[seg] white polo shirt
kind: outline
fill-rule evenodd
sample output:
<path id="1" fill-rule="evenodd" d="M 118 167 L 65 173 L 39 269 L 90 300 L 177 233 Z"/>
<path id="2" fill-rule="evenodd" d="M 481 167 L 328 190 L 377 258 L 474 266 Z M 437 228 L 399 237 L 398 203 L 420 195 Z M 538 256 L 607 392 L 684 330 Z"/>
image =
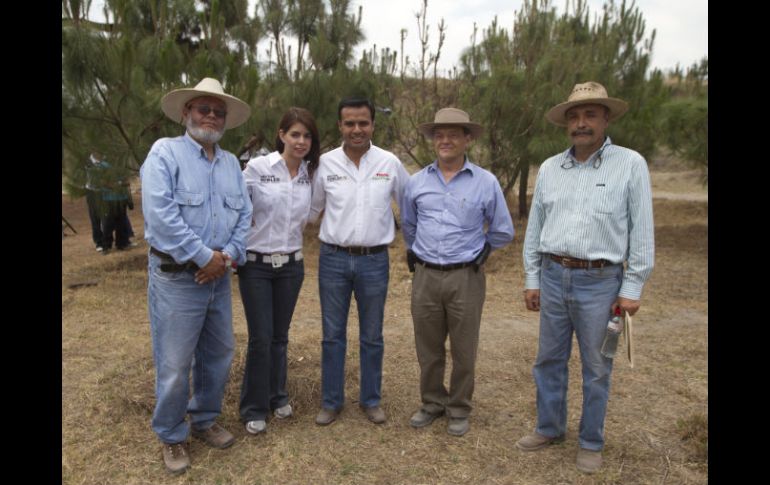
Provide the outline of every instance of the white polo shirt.
<path id="1" fill-rule="evenodd" d="M 391 200 L 399 203 L 406 183 L 410 176 L 398 158 L 392 153 L 371 144 L 369 149 L 362 157 L 358 168 L 347 156 L 341 146 L 321 156 L 318 170 L 314 178 L 310 218 L 313 222 L 317 220 L 321 211 L 325 210 L 318 238 L 324 242 L 346 247 L 353 246 L 363 246 L 368 247 L 391 244 L 395 235 L 394 216 L 391 209 Z"/>
<path id="2" fill-rule="evenodd" d="M 297 176 L 291 179 L 287 165 L 278 152 L 273 152 L 265 156 L 256 157 L 250 160 L 243 171 L 248 193 L 253 205 L 252 219 L 246 242 L 247 249 L 254 252 L 270 254 L 280 253 L 284 254 L 294 252 L 302 248 L 303 237 L 302 233 L 309 216 L 311 197 L 311 182 L 308 176 L 306 160 L 301 162 Z"/>

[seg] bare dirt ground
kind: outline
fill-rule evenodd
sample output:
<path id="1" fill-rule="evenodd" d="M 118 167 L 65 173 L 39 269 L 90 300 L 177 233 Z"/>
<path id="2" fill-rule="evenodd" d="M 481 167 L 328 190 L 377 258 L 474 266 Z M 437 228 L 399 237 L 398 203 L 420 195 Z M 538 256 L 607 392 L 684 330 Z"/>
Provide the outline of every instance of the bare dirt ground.
<path id="1" fill-rule="evenodd" d="M 419 405 L 418 373 L 409 308 L 411 279 L 403 261 L 404 247 L 400 234 L 391 247 L 391 278 L 386 308 L 383 404 L 389 420 L 382 426 L 371 425 L 358 409 L 358 338 L 356 308 L 351 309 L 347 363 L 346 407 L 340 420 L 327 428 L 313 424 L 320 400 L 320 308 L 317 296 L 317 226 L 306 231 L 306 277 L 290 333 L 288 386 L 296 416 L 284 422 L 270 421 L 266 435 L 248 436 L 238 418 L 237 403 L 244 361 L 247 332 L 239 293 L 233 293 L 234 326 L 237 345 L 220 422 L 236 435 L 236 443 L 228 450 L 214 450 L 191 440 L 192 469 L 178 478 L 165 474 L 158 444 L 149 424 L 154 403 L 154 373 L 146 306 L 146 254 L 140 204 L 130 213 L 140 247 L 103 256 L 93 250 L 84 199 L 62 198 L 62 213 L 77 230 L 62 239 L 62 463 L 63 484 L 169 483 L 230 484 L 592 484 L 707 484 L 708 362 L 708 308 L 707 193 L 692 170 L 652 165 L 656 235 L 656 267 L 643 295 L 642 308 L 635 319 L 636 367 L 621 359 L 616 361 L 607 417 L 603 470 L 592 476 L 581 475 L 574 466 L 582 397 L 579 358 L 575 343 L 570 370 L 568 430 L 566 442 L 535 453 L 524 454 L 514 447 L 515 440 L 533 429 L 535 421 L 535 390 L 530 370 L 537 350 L 538 315 L 523 306 L 521 255 L 525 221 L 513 216 L 517 234 L 512 244 L 493 254 L 487 265 L 487 297 L 483 317 L 470 433 L 459 439 L 448 435 L 443 418 L 425 430 L 410 429 L 407 419 Z"/>

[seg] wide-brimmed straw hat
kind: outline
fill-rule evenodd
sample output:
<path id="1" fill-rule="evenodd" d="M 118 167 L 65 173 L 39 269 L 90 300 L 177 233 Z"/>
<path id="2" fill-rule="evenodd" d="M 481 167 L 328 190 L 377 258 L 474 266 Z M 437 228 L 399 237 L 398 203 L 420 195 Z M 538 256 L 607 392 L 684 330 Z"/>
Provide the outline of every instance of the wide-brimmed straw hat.
<path id="1" fill-rule="evenodd" d="M 436 112 L 433 123 L 424 123 L 418 126 L 418 130 L 424 135 L 429 138 L 433 138 L 433 130 L 438 126 L 443 126 L 450 127 L 454 126 L 467 128 L 470 132 L 472 138 L 476 139 L 483 131 L 483 127 L 479 124 L 470 121 L 468 113 L 462 110 L 455 108 L 443 108 Z"/>
<path id="2" fill-rule="evenodd" d="M 227 113 L 225 125 L 226 129 L 234 128 L 242 124 L 247 121 L 251 113 L 251 109 L 249 105 L 241 100 L 225 93 L 221 84 L 218 80 L 211 78 L 204 78 L 193 88 L 185 88 L 173 90 L 164 96 L 161 101 L 161 107 L 164 113 L 171 119 L 176 122 L 183 123 L 182 118 L 183 109 L 188 102 L 195 98 L 203 96 L 209 96 L 218 98 L 225 102 L 227 107 Z"/>
<path id="3" fill-rule="evenodd" d="M 566 117 L 566 111 L 575 106 L 585 104 L 598 104 L 607 107 L 609 111 L 609 121 L 612 121 L 622 116 L 629 108 L 628 103 L 620 99 L 608 97 L 606 89 L 600 84 L 589 80 L 588 82 L 575 85 L 567 101 L 557 105 L 547 112 L 545 116 L 548 121 L 558 126 L 564 127 L 567 126 Z"/>

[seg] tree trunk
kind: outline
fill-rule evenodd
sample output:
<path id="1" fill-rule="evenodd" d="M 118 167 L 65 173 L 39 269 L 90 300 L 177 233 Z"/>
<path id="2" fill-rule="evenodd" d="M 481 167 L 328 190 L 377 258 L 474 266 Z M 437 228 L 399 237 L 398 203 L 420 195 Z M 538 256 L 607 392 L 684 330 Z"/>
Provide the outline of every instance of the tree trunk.
<path id="1" fill-rule="evenodd" d="M 528 181 L 529 163 L 524 161 L 520 166 L 521 173 L 520 174 L 519 201 L 519 218 L 520 220 L 524 218 L 528 215 L 527 200 L 527 191 Z"/>

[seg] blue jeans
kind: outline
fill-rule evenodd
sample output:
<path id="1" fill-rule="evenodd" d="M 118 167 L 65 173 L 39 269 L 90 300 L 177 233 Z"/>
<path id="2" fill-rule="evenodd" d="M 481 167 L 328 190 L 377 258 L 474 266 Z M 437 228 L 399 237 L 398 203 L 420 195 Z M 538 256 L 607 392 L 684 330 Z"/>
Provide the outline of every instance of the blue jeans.
<path id="1" fill-rule="evenodd" d="M 604 422 L 609 394 L 612 360 L 601 355 L 600 350 L 605 335 L 607 323 L 611 316 L 611 305 L 616 301 L 623 276 L 623 267 L 619 264 L 602 268 L 586 269 L 567 269 L 544 255 L 541 272 L 539 349 L 533 373 L 537 391 L 537 423 L 536 432 L 547 437 L 561 436 L 566 433 L 567 409 L 568 366 L 571 350 L 573 329 L 576 335 L 581 355 L 583 391 L 583 405 L 579 431 L 579 446 L 585 449 L 597 451 L 602 449 L 604 444 Z"/>
<path id="2" fill-rule="evenodd" d="M 249 262 L 238 268 L 239 285 L 248 327 L 248 343 L 245 367 L 240 396 L 240 415 L 243 421 L 265 420 L 270 411 L 288 404 L 288 394 L 286 390 L 287 372 L 287 352 L 289 327 L 304 277 L 304 261 L 286 263 L 279 268 L 273 268 L 271 264 L 260 262 Z"/>
<path id="3" fill-rule="evenodd" d="M 338 251 L 322 242 L 319 259 L 319 288 L 322 316 L 323 337 L 322 346 L 322 408 L 337 410 L 342 408 L 344 403 L 345 374 L 344 369 L 347 343 L 346 330 L 352 292 L 355 294 L 359 314 L 360 368 L 360 395 L 359 404 L 365 408 L 379 405 L 381 398 L 382 367 L 384 344 L 382 332 L 384 311 L 389 275 L 389 258 L 387 250 L 372 255 L 351 255 Z"/>
<path id="4" fill-rule="evenodd" d="M 156 370 L 155 392 L 157 399 L 151 426 L 163 443 L 176 443 L 184 441 L 189 434 L 190 426 L 185 420 L 185 415 L 189 413 L 192 427 L 200 430 L 209 428 L 220 413 L 226 383 L 234 351 L 234 339 L 232 325 L 231 286 L 229 273 L 210 283 L 200 285 L 194 282 L 194 271 L 190 270 L 174 273 L 160 271 L 160 258 L 150 252 L 148 270 L 148 306 L 152 337 L 153 354 Z M 190 398 L 190 373 L 192 369 L 192 398 Z"/>

